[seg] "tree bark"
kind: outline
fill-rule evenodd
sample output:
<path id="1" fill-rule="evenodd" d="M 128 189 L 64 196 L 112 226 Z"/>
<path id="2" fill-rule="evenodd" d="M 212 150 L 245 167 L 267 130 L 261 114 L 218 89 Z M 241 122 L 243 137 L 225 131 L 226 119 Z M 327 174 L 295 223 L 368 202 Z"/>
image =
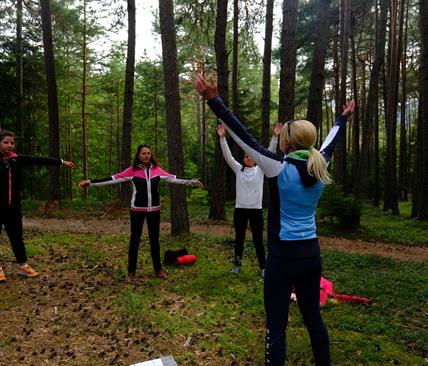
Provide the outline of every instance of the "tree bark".
<path id="1" fill-rule="evenodd" d="M 87 32 L 86 4 L 86 0 L 83 0 L 83 33 L 82 56 L 82 68 L 83 72 L 82 79 L 82 89 L 81 93 L 82 97 L 81 113 L 82 125 L 82 144 L 83 166 L 83 179 L 87 180 L 89 175 L 88 160 L 88 134 L 87 101 L 87 70 L 88 66 L 87 57 L 87 37 L 86 30 Z M 88 190 L 84 189 L 83 192 L 83 197 L 86 198 L 88 197 Z"/>
<path id="2" fill-rule="evenodd" d="M 42 21 L 43 37 L 44 54 L 46 78 L 47 82 L 48 100 L 49 132 L 49 156 L 59 158 L 59 114 L 57 88 L 53 45 L 52 36 L 51 13 L 49 0 L 40 0 Z M 60 172 L 58 166 L 48 167 L 49 175 L 49 201 L 60 200 Z"/>
<path id="3" fill-rule="evenodd" d="M 399 210 L 398 205 L 396 159 L 396 136 L 397 114 L 398 86 L 399 62 L 399 56 L 397 42 L 397 20 L 398 0 L 390 0 L 390 58 L 388 74 L 388 85 L 386 113 L 386 154 L 384 180 L 384 203 L 383 210 L 386 211 L 390 209 L 394 215 L 399 215 Z"/>
<path id="4" fill-rule="evenodd" d="M 278 121 L 283 123 L 294 118 L 294 107 L 295 85 L 296 61 L 297 47 L 296 42 L 298 6 L 298 0 L 284 0 L 283 5 L 283 17 L 281 34 L 280 63 L 280 77 L 279 100 Z"/>
<path id="5" fill-rule="evenodd" d="M 134 94 L 134 81 L 135 59 L 136 18 L 136 13 L 135 0 L 127 0 L 128 16 L 128 34 L 127 55 L 125 80 L 124 103 L 123 117 L 122 134 L 121 159 L 121 168 L 125 169 L 130 165 L 131 161 L 132 128 L 132 114 Z M 122 202 L 126 202 L 130 200 L 131 191 L 129 184 L 122 184 L 120 194 Z"/>
<path id="6" fill-rule="evenodd" d="M 267 146 L 269 141 L 270 126 L 271 98 L 271 73 L 272 51 L 273 16 L 274 0 L 267 0 L 265 23 L 265 38 L 263 60 L 263 75 L 262 98 L 262 136 L 261 140 L 264 145 Z"/>
<path id="7" fill-rule="evenodd" d="M 408 15 L 408 3 L 406 0 L 402 0 L 401 4 L 400 15 L 399 44 L 400 44 L 399 51 L 401 62 L 401 90 L 400 113 L 400 134 L 399 157 L 399 187 L 400 199 L 404 201 L 408 201 L 408 177 L 407 173 L 408 169 L 407 138 L 406 117 L 407 91 L 407 70 L 406 61 L 407 39 Z"/>
<path id="8" fill-rule="evenodd" d="M 375 24 L 376 24 L 374 53 L 374 60 L 370 75 L 368 95 L 367 99 L 365 117 L 362 122 L 362 137 L 360 155 L 360 159 L 358 175 L 358 185 L 357 196 L 361 198 L 363 197 L 366 184 L 366 179 L 371 175 L 369 171 L 370 151 L 371 141 L 373 140 L 374 122 L 378 89 L 382 66 L 384 63 L 385 51 L 386 29 L 388 10 L 388 0 L 379 0 L 380 12 L 379 19 L 376 18 Z"/>
<path id="9" fill-rule="evenodd" d="M 413 180 L 412 215 L 412 217 L 421 220 L 428 220 L 428 104 L 428 30 L 426 24 L 426 19 L 428 19 L 428 0 L 419 0 L 420 25 L 421 41 L 419 78 L 419 112 L 417 126 L 417 135 L 414 167 Z"/>
<path id="10" fill-rule="evenodd" d="M 340 89 L 338 110 L 338 114 L 340 114 L 340 107 L 346 103 L 346 97 L 347 85 L 346 81 L 347 77 L 348 53 L 349 46 L 350 14 L 350 0 L 341 0 L 341 50 L 340 73 Z M 346 126 L 342 135 L 338 140 L 334 155 L 335 155 L 335 168 L 334 173 L 335 181 L 340 185 L 345 186 L 347 179 L 347 166 L 346 143 Z"/>
<path id="11" fill-rule="evenodd" d="M 314 34 L 314 49 L 312 59 L 312 66 L 309 90 L 307 116 L 307 120 L 311 121 L 318 129 L 322 124 L 322 107 L 323 93 L 325 78 L 325 71 L 324 67 L 326 58 L 326 54 L 329 41 L 330 15 L 330 0 L 320 0 L 318 4 L 317 17 Z"/>
<path id="12" fill-rule="evenodd" d="M 22 0 L 17 0 L 17 8 L 16 31 L 16 83 L 17 87 L 16 96 L 16 126 L 15 130 L 20 136 L 22 142 L 26 141 L 24 137 L 23 112 L 23 55 L 22 32 Z"/>
<path id="13" fill-rule="evenodd" d="M 177 62 L 177 50 L 173 0 L 159 0 L 159 12 L 161 31 L 165 94 L 166 114 L 168 130 L 167 132 L 168 144 L 168 155 L 169 165 L 171 172 L 178 176 L 184 176 L 184 156 L 182 140 L 181 114 L 179 88 L 179 84 Z M 170 185 L 171 205 L 171 235 L 177 235 L 189 232 L 189 223 L 186 198 L 186 190 L 185 186 L 177 185 Z"/>
<path id="14" fill-rule="evenodd" d="M 219 95 L 227 105 L 228 103 L 228 56 L 226 46 L 227 7 L 227 0 L 217 0 L 217 12 L 215 36 L 215 48 L 217 68 L 218 89 Z M 215 151 L 215 164 L 212 177 L 211 200 L 209 218 L 219 220 L 223 220 L 226 218 L 225 209 L 226 164 L 221 151 L 219 136 L 216 136 Z"/>

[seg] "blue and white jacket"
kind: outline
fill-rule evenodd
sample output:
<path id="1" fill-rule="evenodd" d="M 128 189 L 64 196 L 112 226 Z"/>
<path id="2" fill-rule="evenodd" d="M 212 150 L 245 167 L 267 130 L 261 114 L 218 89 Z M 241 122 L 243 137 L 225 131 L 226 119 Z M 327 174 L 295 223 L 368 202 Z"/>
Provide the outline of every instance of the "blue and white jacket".
<path id="1" fill-rule="evenodd" d="M 319 254 L 319 248 L 316 231 L 315 216 L 315 211 L 323 189 L 324 184 L 318 181 L 307 173 L 307 161 L 279 155 L 269 150 L 259 143 L 248 131 L 239 120 L 224 104 L 220 97 L 215 97 L 208 102 L 209 107 L 224 124 L 230 135 L 244 151 L 250 155 L 268 178 L 270 190 L 270 200 L 268 212 L 268 243 L 270 252 L 279 255 L 295 257 L 305 257 Z M 333 153 L 335 145 L 343 130 L 347 119 L 343 116 L 339 116 L 323 144 L 320 151 L 328 163 Z"/>

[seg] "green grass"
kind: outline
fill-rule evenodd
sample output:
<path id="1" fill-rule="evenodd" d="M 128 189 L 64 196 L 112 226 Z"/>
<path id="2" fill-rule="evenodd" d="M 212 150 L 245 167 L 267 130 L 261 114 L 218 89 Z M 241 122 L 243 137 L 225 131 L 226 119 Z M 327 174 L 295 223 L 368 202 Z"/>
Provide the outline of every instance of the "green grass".
<path id="1" fill-rule="evenodd" d="M 393 215 L 389 212 L 385 212 L 381 209 L 375 207 L 368 203 L 363 204 L 362 209 L 360 227 L 351 229 L 342 226 L 338 224 L 323 222 L 318 224 L 318 231 L 320 235 L 330 236 L 330 235 L 347 237 L 353 239 L 359 238 L 370 241 L 378 241 L 396 243 L 410 245 L 420 245 L 424 246 L 428 244 L 427 234 L 428 230 L 428 221 L 423 221 L 415 220 L 410 218 L 411 206 L 411 202 L 399 202 L 400 216 Z"/>
<path id="2" fill-rule="evenodd" d="M 192 235 L 175 238 L 165 235 L 161 238 L 162 253 L 167 249 L 178 249 L 184 247 L 198 258 L 195 265 L 187 267 L 166 267 L 169 277 L 167 281 L 145 278 L 143 285 L 136 288 L 126 285 L 112 288 L 108 284 L 111 279 L 122 281 L 126 274 L 127 248 L 128 237 L 124 235 L 48 234 L 33 234 L 25 240 L 36 254 L 31 260 L 33 264 L 48 254 L 57 259 L 44 265 L 97 273 L 107 267 L 105 282 L 98 282 L 91 298 L 103 304 L 108 301 L 119 320 L 119 329 L 137 328 L 149 339 L 166 339 L 177 346 L 170 349 L 163 348 L 155 340 L 141 346 L 154 354 L 172 354 L 180 365 L 202 365 L 205 358 L 213 364 L 229 364 L 234 358 L 242 365 L 263 365 L 265 322 L 263 302 L 263 284 L 260 278 L 253 246 L 247 241 L 242 271 L 239 275 L 230 273 L 232 249 L 229 240 L 199 235 Z M 329 303 L 322 311 L 330 336 L 333 365 L 425 365 L 428 352 L 427 319 L 427 282 L 428 264 L 393 260 L 378 257 L 325 250 L 323 254 L 324 275 L 334 282 L 336 292 L 371 298 L 375 302 L 372 306 Z M 308 337 L 297 306 L 292 303 L 287 336 L 287 354 L 289 365 L 310 365 L 312 356 Z M 151 275 L 152 271 L 147 238 L 143 237 L 140 248 L 137 274 Z M 182 346 L 186 340 L 190 341 L 190 349 Z M 0 347 L 8 347 L 4 340 L 0 340 Z"/>

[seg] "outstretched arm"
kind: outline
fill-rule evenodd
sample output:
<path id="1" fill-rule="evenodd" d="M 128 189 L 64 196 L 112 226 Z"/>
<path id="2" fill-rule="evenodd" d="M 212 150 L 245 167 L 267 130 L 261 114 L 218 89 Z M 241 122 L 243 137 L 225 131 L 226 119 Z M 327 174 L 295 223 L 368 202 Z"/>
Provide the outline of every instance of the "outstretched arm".
<path id="1" fill-rule="evenodd" d="M 51 166 L 64 165 L 70 169 L 75 169 L 76 166 L 73 162 L 60 159 L 61 158 L 43 157 L 37 157 L 18 154 L 18 158 L 20 162 L 23 166 L 32 166 L 36 165 L 45 166 Z"/>
<path id="2" fill-rule="evenodd" d="M 134 168 L 130 167 L 119 173 L 109 177 L 98 179 L 88 180 L 84 180 L 79 183 L 79 187 L 82 189 L 86 189 L 90 186 L 99 186 L 117 184 L 128 181 L 133 179 L 134 173 Z"/>

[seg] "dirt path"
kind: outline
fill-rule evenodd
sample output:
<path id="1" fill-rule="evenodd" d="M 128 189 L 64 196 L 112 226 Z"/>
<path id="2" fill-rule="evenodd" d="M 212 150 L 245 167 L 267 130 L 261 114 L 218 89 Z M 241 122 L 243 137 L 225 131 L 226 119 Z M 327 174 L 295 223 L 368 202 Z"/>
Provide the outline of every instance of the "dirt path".
<path id="1" fill-rule="evenodd" d="M 342 251 L 376 255 L 394 259 L 418 261 L 428 262 L 428 247 L 406 246 L 397 244 L 378 242 L 371 242 L 360 240 L 351 240 L 342 238 L 320 237 L 321 246 L 325 248 Z M 126 219 L 116 219 L 112 220 L 100 219 L 88 219 L 82 220 L 78 219 L 68 218 L 65 220 L 57 219 L 24 218 L 24 229 L 39 232 L 59 232 L 113 234 L 121 233 L 125 234 L 129 234 L 129 221 Z M 200 234 L 204 233 L 216 236 L 233 236 L 234 231 L 232 225 L 212 224 L 191 224 L 191 232 Z M 169 232 L 170 227 L 170 223 L 161 223 L 161 232 Z"/>

